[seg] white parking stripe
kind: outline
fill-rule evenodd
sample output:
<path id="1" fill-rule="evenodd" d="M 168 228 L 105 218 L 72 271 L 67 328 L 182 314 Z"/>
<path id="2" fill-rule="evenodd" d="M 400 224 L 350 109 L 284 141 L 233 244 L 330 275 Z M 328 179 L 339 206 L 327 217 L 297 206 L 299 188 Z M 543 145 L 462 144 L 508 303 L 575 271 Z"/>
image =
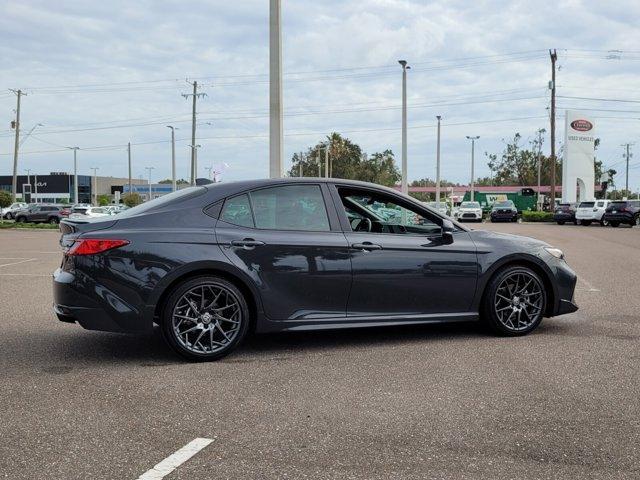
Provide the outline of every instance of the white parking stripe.
<path id="1" fill-rule="evenodd" d="M 139 477 L 137 480 L 160 480 L 175 470 L 179 466 L 188 460 L 208 445 L 214 441 L 212 439 L 202 438 L 196 438 L 159 463 Z"/>
<path id="2" fill-rule="evenodd" d="M 16 262 L 9 263 L 5 264 L 0 264 L 0 267 L 4 267 L 14 265 L 20 264 L 28 262 L 38 260 L 35 258 L 29 258 L 31 259 L 26 259 Z"/>
<path id="3" fill-rule="evenodd" d="M 600 292 L 600 290 L 596 288 L 583 278 L 584 277 L 578 276 L 578 280 L 587 287 L 586 290 L 586 291 L 593 292 Z"/>

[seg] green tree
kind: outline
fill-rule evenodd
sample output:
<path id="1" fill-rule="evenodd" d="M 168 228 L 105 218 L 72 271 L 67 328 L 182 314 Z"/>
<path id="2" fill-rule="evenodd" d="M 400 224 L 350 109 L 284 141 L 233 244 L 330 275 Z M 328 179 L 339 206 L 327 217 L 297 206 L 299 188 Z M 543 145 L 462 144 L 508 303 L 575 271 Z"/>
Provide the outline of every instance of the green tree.
<path id="1" fill-rule="evenodd" d="M 8 191 L 4 190 L 0 190 L 0 208 L 4 208 L 9 207 L 12 203 L 12 196 Z"/>
<path id="2" fill-rule="evenodd" d="M 298 153 L 294 154 L 292 159 L 293 165 L 288 173 L 292 177 L 302 176 L 307 177 L 325 176 L 325 149 L 328 149 L 329 161 L 329 176 L 333 178 L 355 179 L 389 186 L 395 185 L 401 178 L 400 173 L 395 163 L 393 152 L 388 149 L 382 152 L 376 152 L 369 156 L 364 156 L 360 146 L 335 132 L 328 136 L 326 140 L 308 148 L 306 152 L 302 154 Z"/>
<path id="3" fill-rule="evenodd" d="M 128 193 L 122 196 L 122 202 L 129 207 L 133 207 L 142 203 L 142 198 L 138 193 L 132 192 L 133 193 Z"/>
<path id="4" fill-rule="evenodd" d="M 99 207 L 100 206 L 106 206 L 110 204 L 110 196 L 105 194 L 98 195 L 98 199 L 97 197 Z"/>

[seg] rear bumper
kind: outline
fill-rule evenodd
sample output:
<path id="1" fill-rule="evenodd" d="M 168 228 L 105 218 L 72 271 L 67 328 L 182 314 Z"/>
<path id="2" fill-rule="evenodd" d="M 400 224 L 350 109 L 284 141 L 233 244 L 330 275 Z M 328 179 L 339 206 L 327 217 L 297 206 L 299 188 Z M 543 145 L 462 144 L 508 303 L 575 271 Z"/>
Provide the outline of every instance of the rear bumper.
<path id="1" fill-rule="evenodd" d="M 616 213 L 618 214 L 604 213 L 603 219 L 609 222 L 633 223 L 634 216 L 630 213 Z"/>
<path id="2" fill-rule="evenodd" d="M 576 218 L 574 215 L 561 213 L 559 214 L 557 213 L 553 215 L 553 220 L 555 221 L 572 222 L 576 220 Z"/>
<path id="3" fill-rule="evenodd" d="M 114 332 L 144 332 L 152 329 L 152 323 L 145 321 L 143 313 L 125 302 L 112 291 L 101 285 L 97 284 L 84 276 L 81 281 L 73 274 L 58 268 L 53 275 L 53 296 L 54 300 L 53 309 L 59 320 L 68 323 L 79 323 L 84 329 Z"/>

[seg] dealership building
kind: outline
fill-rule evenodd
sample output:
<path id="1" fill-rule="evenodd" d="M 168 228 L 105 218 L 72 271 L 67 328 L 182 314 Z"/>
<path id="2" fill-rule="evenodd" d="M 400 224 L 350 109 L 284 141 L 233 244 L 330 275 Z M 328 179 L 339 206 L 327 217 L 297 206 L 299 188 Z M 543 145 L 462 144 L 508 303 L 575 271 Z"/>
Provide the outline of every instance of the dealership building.
<path id="1" fill-rule="evenodd" d="M 107 177 L 103 176 L 78 175 L 78 202 L 73 198 L 74 192 L 74 175 L 64 172 L 53 172 L 43 175 L 17 175 L 17 199 L 30 203 L 59 203 L 63 202 L 78 203 L 92 203 L 94 196 L 107 195 L 113 200 L 117 192 L 123 193 L 126 184 L 128 190 L 128 178 Z M 0 175 L 0 190 L 12 191 L 12 183 L 13 177 L 9 175 Z M 134 189 L 143 185 L 148 188 L 147 180 L 131 179 Z"/>

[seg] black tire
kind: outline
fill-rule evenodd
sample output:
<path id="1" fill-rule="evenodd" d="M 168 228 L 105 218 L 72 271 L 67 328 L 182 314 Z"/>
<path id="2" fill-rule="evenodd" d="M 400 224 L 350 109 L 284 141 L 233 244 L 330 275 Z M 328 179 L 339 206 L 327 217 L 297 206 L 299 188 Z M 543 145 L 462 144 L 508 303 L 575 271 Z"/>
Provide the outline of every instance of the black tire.
<path id="1" fill-rule="evenodd" d="M 18 216 L 15 221 L 18 223 L 25 223 L 26 221 L 26 217 L 22 216 Z"/>
<path id="2" fill-rule="evenodd" d="M 563 225 L 566 223 L 563 221 L 557 221 L 557 224 L 559 225 Z"/>
<path id="3" fill-rule="evenodd" d="M 213 361 L 228 355 L 241 343 L 247 334 L 250 320 L 249 311 L 246 299 L 240 290 L 232 283 L 222 278 L 214 276 L 201 276 L 185 281 L 174 288 L 164 305 L 160 320 L 160 326 L 164 340 L 179 355 L 191 361 Z M 234 330 L 234 335 L 231 340 L 217 350 L 209 352 L 198 352 L 188 348 L 179 338 L 173 325 L 174 315 L 178 302 L 183 300 L 183 296 L 200 287 L 218 289 L 226 292 L 238 304 L 237 315 L 238 326 Z M 201 316 L 197 325 L 204 326 Z M 206 324 L 215 332 L 217 332 L 213 325 Z M 217 305 L 212 302 L 207 308 Z M 199 341 L 195 340 L 196 347 Z"/>
<path id="4" fill-rule="evenodd" d="M 612 227 L 617 228 L 619 226 L 619 222 L 617 221 L 611 221 L 610 224 Z"/>
<path id="5" fill-rule="evenodd" d="M 504 267 L 496 272 L 487 284 L 481 307 L 481 317 L 486 326 L 494 333 L 501 336 L 520 336 L 528 334 L 537 328 L 541 321 L 546 310 L 547 298 L 547 294 L 544 283 L 537 273 L 525 266 L 515 265 Z M 514 276 L 532 280 L 529 288 L 539 289 L 540 293 L 540 298 L 535 303 L 539 303 L 529 319 L 530 323 L 525 326 L 523 321 L 523 327 L 518 329 L 511 328 L 501 321 L 499 316 L 497 302 L 503 300 L 496 300 L 498 291 L 503 283 Z M 517 314 L 519 322 L 521 314 Z M 508 308 L 519 308 L 517 306 Z"/>
<path id="6" fill-rule="evenodd" d="M 580 224 L 584 226 L 589 226 L 591 225 L 591 221 L 587 220 L 584 220 L 580 221 Z"/>
<path id="7" fill-rule="evenodd" d="M 54 225 L 59 223 L 59 219 L 56 217 L 51 217 L 48 219 L 48 223 Z"/>
<path id="8" fill-rule="evenodd" d="M 604 216 L 600 221 L 600 225 L 603 227 L 605 227 L 609 225 L 609 222 L 608 221 L 604 219 Z"/>
<path id="9" fill-rule="evenodd" d="M 7 212 L 5 216 L 6 219 L 11 220 L 13 218 L 13 214 L 11 212 Z"/>
<path id="10" fill-rule="evenodd" d="M 631 223 L 631 227 L 636 226 L 640 226 L 640 214 L 638 215 L 636 215 L 633 222 Z"/>

